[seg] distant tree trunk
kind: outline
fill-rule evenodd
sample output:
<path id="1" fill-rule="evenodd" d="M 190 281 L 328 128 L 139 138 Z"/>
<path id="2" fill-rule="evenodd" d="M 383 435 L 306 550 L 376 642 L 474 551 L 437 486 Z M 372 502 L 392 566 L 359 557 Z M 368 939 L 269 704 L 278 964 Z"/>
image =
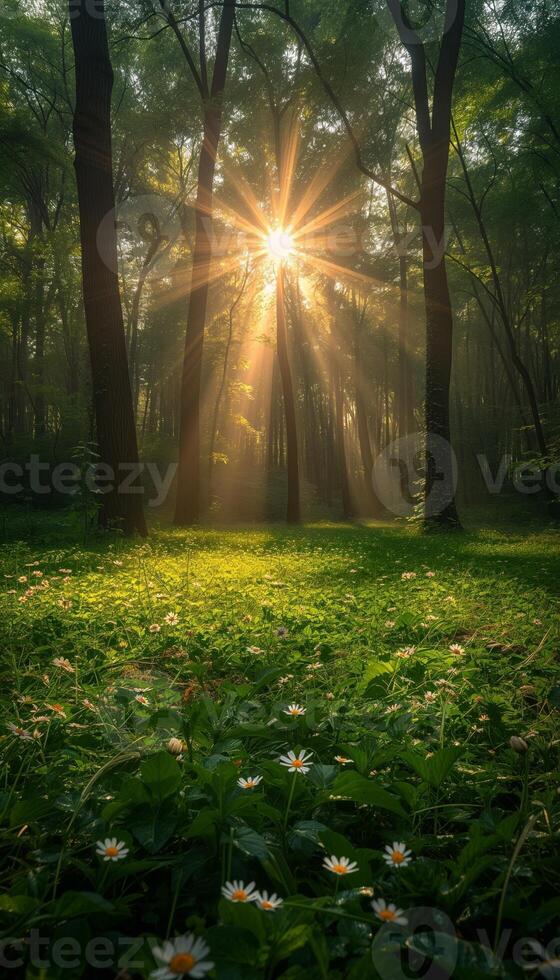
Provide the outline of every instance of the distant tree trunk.
<path id="1" fill-rule="evenodd" d="M 276 302 L 277 324 L 277 351 L 282 390 L 286 428 L 286 438 L 288 485 L 287 516 L 288 523 L 296 524 L 301 522 L 299 470 L 297 428 L 294 389 L 288 347 L 288 341 L 285 308 L 285 271 L 283 263 L 280 263 L 277 273 L 277 289 Z"/>
<path id="2" fill-rule="evenodd" d="M 115 471 L 114 488 L 102 496 L 101 523 L 118 522 L 126 533 L 147 534 L 141 495 L 119 493 L 117 487 L 121 465 L 139 463 L 121 303 L 118 282 L 116 233 L 114 223 L 102 220 L 114 210 L 110 113 L 113 76 L 109 53 L 103 0 L 98 0 L 93 11 L 87 0 L 69 0 L 70 18 L 75 60 L 76 82 L 76 101 L 73 126 L 82 256 L 83 293 L 90 358 L 97 438 L 101 460 Z M 97 241 L 100 226 L 103 226 L 103 241 Z"/>
<path id="3" fill-rule="evenodd" d="M 216 161 L 222 126 L 222 103 L 226 80 L 235 9 L 235 0 L 225 0 L 221 16 L 211 90 L 204 109 L 204 136 L 199 164 L 196 215 L 195 240 L 181 390 L 179 454 L 175 524 L 188 525 L 198 522 L 200 514 L 200 398 L 204 334 L 211 265 L 213 189 Z"/>
<path id="4" fill-rule="evenodd" d="M 400 0 L 386 0 L 402 41 L 410 56 L 417 129 L 423 162 L 419 208 L 422 227 L 423 273 L 426 313 L 426 391 L 425 414 L 426 440 L 425 527 L 460 528 L 454 495 L 449 497 L 449 487 L 442 474 L 449 478 L 453 470 L 453 456 L 450 427 L 450 384 L 452 361 L 453 317 L 445 259 L 445 199 L 450 140 L 452 97 L 464 22 L 466 0 L 447 0 L 443 33 L 434 79 L 432 109 L 430 114 L 425 47 L 407 19 Z"/>
<path id="5" fill-rule="evenodd" d="M 339 353 L 336 349 L 331 351 L 331 356 L 335 402 L 336 451 L 337 455 L 337 468 L 340 481 L 343 514 L 346 519 L 353 517 L 353 510 L 350 487 L 345 440 L 344 407 L 344 395 L 343 384 L 339 361 Z"/>
<path id="6" fill-rule="evenodd" d="M 387 190 L 387 198 L 395 248 L 398 252 L 399 264 L 399 303 L 398 326 L 398 394 L 397 398 L 398 432 L 400 438 L 412 432 L 414 423 L 412 396 L 409 343 L 408 314 L 408 259 L 406 251 L 406 234 L 401 235 L 394 196 L 391 192 Z"/>

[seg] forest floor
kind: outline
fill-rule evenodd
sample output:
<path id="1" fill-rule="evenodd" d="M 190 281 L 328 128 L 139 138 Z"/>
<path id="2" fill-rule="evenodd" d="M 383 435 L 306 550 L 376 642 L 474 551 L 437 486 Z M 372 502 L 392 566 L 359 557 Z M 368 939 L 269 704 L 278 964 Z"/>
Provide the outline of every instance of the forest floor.
<path id="1" fill-rule="evenodd" d="M 560 915 L 559 680 L 558 672 L 560 552 L 558 531 L 483 531 L 427 538 L 411 528 L 329 525 L 286 528 L 156 530 L 147 543 L 104 537 L 76 547 L 51 518 L 36 526 L 30 543 L 14 540 L 0 548 L 4 775 L 0 795 L 4 826 L 0 910 L 0 954 L 13 963 L 39 956 L 51 965 L 14 968 L 8 975 L 34 977 L 116 976 L 116 960 L 133 976 L 176 975 L 204 976 L 209 961 L 220 980 L 398 977 L 400 946 L 431 956 L 426 932 L 410 936 L 418 923 L 436 930 L 441 977 L 525 976 L 523 967 L 542 965 Z M 308 752 L 293 773 L 279 757 Z M 191 938 L 171 947 L 161 943 L 180 935 Z M 49 938 L 37 954 L 32 935 Z M 73 943 L 73 960 L 56 939 Z M 543 945 L 521 947 L 527 937 Z"/>

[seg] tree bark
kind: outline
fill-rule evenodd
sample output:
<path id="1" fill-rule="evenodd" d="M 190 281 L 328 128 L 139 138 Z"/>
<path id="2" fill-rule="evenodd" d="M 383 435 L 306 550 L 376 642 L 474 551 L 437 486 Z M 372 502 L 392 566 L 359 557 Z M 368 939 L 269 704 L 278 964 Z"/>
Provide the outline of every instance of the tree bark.
<path id="1" fill-rule="evenodd" d="M 189 525 L 198 522 L 200 514 L 200 399 L 204 334 L 211 265 L 213 190 L 216 161 L 222 126 L 222 104 L 225 87 L 235 9 L 235 0 L 224 0 L 219 31 L 211 91 L 204 107 L 204 136 L 199 164 L 193 261 L 181 389 L 180 431 L 179 438 L 179 458 L 175 523 L 179 525 Z"/>
<path id="2" fill-rule="evenodd" d="M 420 38 L 411 27 L 399 0 L 387 0 L 403 43 L 410 56 L 417 129 L 423 162 L 419 208 L 422 226 L 423 260 L 423 274 L 426 314 L 426 386 L 425 417 L 426 437 L 425 528 L 460 528 L 454 493 L 449 490 L 454 464 L 450 427 L 450 387 L 453 341 L 453 317 L 445 259 L 445 200 L 450 141 L 452 97 L 465 16 L 465 0 L 447 0 L 443 33 L 433 86 L 432 112 L 429 103 L 425 48 Z"/>
<path id="3" fill-rule="evenodd" d="M 103 2 L 99 0 L 93 12 L 87 0 L 70 0 L 69 9 L 75 59 L 76 97 L 73 126 L 77 188 L 79 205 L 84 305 L 91 366 L 92 387 L 98 444 L 101 462 L 109 466 L 114 474 L 112 489 L 103 495 L 100 516 L 101 524 L 115 522 L 128 534 L 136 532 L 144 536 L 147 532 L 141 497 L 138 493 L 118 493 L 118 482 L 126 473 L 122 468 L 139 463 L 122 312 L 117 273 L 117 243 L 114 223 L 102 220 L 114 210 L 111 132 L 111 98 L 113 82 Z M 103 237 L 98 241 L 99 228 L 103 227 Z"/>
<path id="4" fill-rule="evenodd" d="M 297 428 L 293 382 L 288 349 L 288 342 L 285 309 L 285 272 L 283 263 L 280 263 L 277 272 L 277 287 L 276 302 L 277 324 L 277 351 L 282 390 L 286 428 L 287 471 L 288 477 L 287 521 L 290 525 L 300 523 L 301 519 Z"/>

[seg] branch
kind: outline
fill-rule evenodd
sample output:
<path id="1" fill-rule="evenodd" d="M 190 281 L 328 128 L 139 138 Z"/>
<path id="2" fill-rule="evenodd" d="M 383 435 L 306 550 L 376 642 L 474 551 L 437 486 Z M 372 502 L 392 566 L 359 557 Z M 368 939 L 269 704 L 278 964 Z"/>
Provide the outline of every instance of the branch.
<path id="1" fill-rule="evenodd" d="M 171 27 L 178 41 L 203 101 L 207 98 L 200 75 L 197 69 L 193 58 L 173 13 L 169 7 L 167 0 L 159 0 L 160 5 L 164 16 Z"/>
<path id="2" fill-rule="evenodd" d="M 413 200 L 388 184 L 379 174 L 367 167 L 363 161 L 361 148 L 347 113 L 327 78 L 325 77 L 311 43 L 303 30 L 290 15 L 267 3 L 252 4 L 246 3 L 237 3 L 237 9 L 241 9 L 273 13 L 290 26 L 301 42 L 320 82 L 342 121 L 352 146 L 357 167 L 364 175 L 382 187 L 406 205 L 419 211 L 419 203 Z"/>

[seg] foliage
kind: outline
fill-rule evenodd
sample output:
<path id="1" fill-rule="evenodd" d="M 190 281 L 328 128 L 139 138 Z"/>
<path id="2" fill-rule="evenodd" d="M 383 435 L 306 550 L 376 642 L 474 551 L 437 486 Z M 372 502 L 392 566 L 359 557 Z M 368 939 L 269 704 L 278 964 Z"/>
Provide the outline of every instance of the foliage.
<path id="1" fill-rule="evenodd" d="M 316 526 L 298 530 L 156 532 L 148 545 L 106 537 L 80 550 L 65 530 L 43 518 L 36 546 L 14 541 L 1 555 L 5 587 L 0 606 L 5 656 L 2 809 L 4 825 L 0 919 L 4 936 L 21 937 L 34 928 L 50 938 L 74 936 L 82 952 L 92 937 L 144 938 L 130 974 L 147 977 L 156 964 L 149 949 L 166 937 L 191 932 L 204 936 L 217 978 L 361 978 L 391 975 L 391 950 L 409 942 L 407 927 L 383 925 L 371 907 L 372 897 L 396 904 L 412 924 L 420 907 L 429 907 L 442 933 L 439 961 L 457 963 L 455 977 L 522 976 L 512 954 L 517 940 L 528 935 L 548 944 L 558 915 L 558 711 L 556 583 L 559 569 L 557 532 L 520 536 L 483 532 L 427 540 L 411 529 Z M 285 899 L 275 913 L 221 898 L 221 886 L 232 878 L 252 882 Z M 313 753 L 308 774 L 290 773 L 278 757 L 299 748 Z M 106 864 L 96 853 L 96 841 L 115 837 L 126 845 L 126 857 Z M 339 877 L 322 867 L 325 855 L 344 856 L 357 863 L 357 872 Z M 398 870 L 385 862 L 385 847 L 403 840 L 413 859 Z M 72 969 L 50 967 L 45 977 L 83 976 L 84 963 Z M 530 751 L 521 755 L 509 745 L 512 735 L 525 739 Z M 263 776 L 255 789 L 241 789 L 239 778 Z M 298 718 L 284 714 L 293 702 L 306 708 Z M 411 943 L 426 954 L 426 932 Z"/>

